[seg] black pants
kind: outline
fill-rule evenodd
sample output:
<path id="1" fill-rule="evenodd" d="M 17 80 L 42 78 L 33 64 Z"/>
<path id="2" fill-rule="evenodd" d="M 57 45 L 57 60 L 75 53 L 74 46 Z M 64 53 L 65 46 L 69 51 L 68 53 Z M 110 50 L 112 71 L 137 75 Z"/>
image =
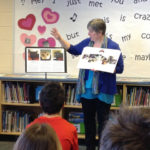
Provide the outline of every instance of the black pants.
<path id="1" fill-rule="evenodd" d="M 82 104 L 82 108 L 84 115 L 85 132 L 85 139 L 87 150 L 95 150 L 96 144 L 96 114 L 97 112 L 98 128 L 98 135 L 100 140 L 101 133 L 103 129 L 105 122 L 108 118 L 111 104 L 107 104 L 97 99 L 89 100 L 82 98 L 81 100 Z"/>

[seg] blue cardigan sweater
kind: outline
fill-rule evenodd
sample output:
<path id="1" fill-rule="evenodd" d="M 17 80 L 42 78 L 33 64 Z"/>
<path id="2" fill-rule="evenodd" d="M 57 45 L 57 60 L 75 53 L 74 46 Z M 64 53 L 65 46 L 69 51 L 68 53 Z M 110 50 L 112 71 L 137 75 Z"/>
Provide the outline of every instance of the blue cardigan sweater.
<path id="1" fill-rule="evenodd" d="M 116 68 L 116 72 L 112 74 L 113 73 L 101 72 L 99 78 L 99 82 L 98 87 L 99 85 L 99 91 L 103 93 L 112 95 L 116 94 L 117 90 L 116 85 L 116 73 L 122 73 L 124 68 L 123 57 L 122 59 L 122 54 L 121 54 L 118 61 Z M 90 42 L 90 38 L 88 38 L 75 45 L 71 45 L 68 51 L 71 54 L 76 55 L 80 55 L 82 52 L 84 47 L 88 46 L 89 42 Z M 110 39 L 108 37 L 107 42 L 107 47 L 108 49 L 112 49 L 116 50 L 114 49 L 120 50 L 119 45 Z M 90 70 L 86 70 L 85 73 L 85 80 L 87 80 L 88 79 L 89 71 Z"/>

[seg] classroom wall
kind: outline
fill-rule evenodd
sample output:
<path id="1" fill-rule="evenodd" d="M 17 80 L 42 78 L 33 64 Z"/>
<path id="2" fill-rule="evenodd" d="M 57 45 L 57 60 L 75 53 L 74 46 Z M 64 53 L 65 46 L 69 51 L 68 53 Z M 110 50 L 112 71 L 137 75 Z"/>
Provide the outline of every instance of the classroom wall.
<path id="1" fill-rule="evenodd" d="M 63 28 L 59 28 L 59 30 L 67 40 L 68 39 L 68 35 L 72 35 L 73 33 L 78 32 L 80 36 L 75 38 L 70 39 L 70 43 L 74 44 L 87 36 L 87 32 L 86 25 L 89 20 L 95 15 L 91 14 L 99 9 L 100 13 L 96 13 L 100 18 L 105 18 L 108 28 L 108 34 L 107 36 L 111 35 L 113 40 L 119 43 L 121 49 L 124 55 L 125 68 L 123 76 L 136 77 L 149 77 L 150 72 L 148 68 L 149 68 L 150 55 L 149 50 L 150 44 L 149 39 L 150 41 L 149 24 L 150 19 L 149 8 L 149 1 L 145 0 L 146 1 L 136 1 L 138 0 L 131 1 L 127 1 L 123 0 L 120 4 L 121 0 L 115 0 L 103 1 L 104 7 L 92 7 L 88 5 L 92 0 L 82 0 L 82 3 L 78 5 L 67 5 L 69 1 L 62 0 L 54 2 L 53 0 L 48 1 L 38 0 L 45 3 L 48 2 L 53 6 L 47 5 L 54 11 L 60 12 L 58 13 L 65 17 L 60 17 L 60 21 L 56 25 L 56 26 L 61 24 Z M 14 48 L 15 43 L 14 38 L 16 26 L 12 24 L 15 23 L 14 10 L 19 11 L 18 9 L 13 9 L 16 7 L 13 7 L 15 0 L 4 0 L 0 0 L 0 49 L 1 47 L 0 54 L 0 73 L 12 73 L 16 69 L 13 69 L 15 65 L 13 65 L 13 59 L 14 59 L 14 63 L 21 65 L 20 69 L 16 64 L 17 73 L 20 71 L 24 72 L 24 69 L 19 61 L 14 58 L 15 55 Z M 78 58 L 72 56 L 68 57 L 67 56 L 68 70 L 69 73 L 73 73 L 75 69 L 76 63 L 77 63 Z M 72 22 L 70 18 L 75 13 L 79 14 L 76 22 Z M 19 17 L 17 19 L 23 18 L 30 12 L 26 11 L 25 15 L 19 16 L 20 14 L 16 13 Z M 88 9 L 80 9 L 83 7 L 88 8 L 92 13 L 87 13 L 84 11 Z M 85 14 L 89 16 L 87 21 L 82 21 L 86 24 L 82 24 L 81 21 L 86 19 L 87 17 L 83 17 Z M 71 30 L 70 25 L 76 30 L 70 31 Z M 82 29 L 80 26 L 81 24 L 86 27 Z M 16 1 L 21 3 L 25 1 L 17 0 Z M 57 9 L 62 6 L 65 8 L 63 9 Z M 83 5 L 85 1 L 87 5 Z M 67 18 L 64 22 L 63 18 Z M 65 5 L 60 5 L 61 2 Z M 106 5 L 107 2 L 110 5 Z M 110 10 L 108 11 L 102 11 L 104 10 Z M 22 60 L 23 60 L 22 54 L 21 56 Z M 18 36 L 16 39 L 19 40 Z M 24 48 L 22 50 L 24 53 Z M 18 48 L 15 50 L 19 50 Z M 25 2 L 27 3 L 30 1 Z M 22 6 L 25 7 L 26 5 Z M 16 23 L 17 26 L 17 20 Z M 52 25 L 49 26 L 52 27 Z M 84 32 L 81 31 L 84 30 Z"/>
<path id="2" fill-rule="evenodd" d="M 0 0 L 0 73 L 12 73 L 13 71 L 13 6 L 12 1 L 14 0 Z"/>
<path id="3" fill-rule="evenodd" d="M 129 77 L 134 77 L 149 78 L 150 72 L 149 68 L 150 56 L 150 38 L 149 25 L 150 21 L 149 4 L 149 0 L 104 0 L 39 0 L 14 0 L 15 5 L 14 10 L 14 43 L 14 65 L 13 65 L 15 73 L 25 73 L 25 61 L 24 57 L 25 49 L 26 45 L 35 46 L 45 46 L 45 43 L 50 45 L 52 48 L 52 45 L 58 47 L 60 46 L 59 42 L 51 36 L 50 32 L 53 27 L 56 27 L 59 31 L 64 39 L 69 41 L 71 44 L 75 44 L 88 37 L 87 24 L 91 19 L 96 18 L 102 18 L 106 23 L 107 28 L 106 33 L 107 36 L 119 44 L 124 58 L 124 64 L 125 68 L 123 74 L 116 76 Z M 67 53 L 67 73 L 74 75 L 78 75 L 78 70 L 77 65 L 80 57 L 75 57 Z M 44 32 L 40 32 L 39 27 L 41 26 L 45 28 Z"/>

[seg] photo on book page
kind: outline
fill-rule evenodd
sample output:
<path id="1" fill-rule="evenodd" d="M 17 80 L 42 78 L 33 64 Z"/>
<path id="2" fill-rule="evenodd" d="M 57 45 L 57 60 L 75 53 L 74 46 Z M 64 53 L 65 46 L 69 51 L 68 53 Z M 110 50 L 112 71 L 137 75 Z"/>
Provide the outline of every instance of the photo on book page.
<path id="1" fill-rule="evenodd" d="M 80 57 L 77 67 L 81 69 L 88 69 L 101 71 L 105 72 L 114 73 L 116 67 L 121 51 L 119 50 L 113 49 L 99 48 L 89 47 L 85 47 L 83 50 L 82 55 Z"/>

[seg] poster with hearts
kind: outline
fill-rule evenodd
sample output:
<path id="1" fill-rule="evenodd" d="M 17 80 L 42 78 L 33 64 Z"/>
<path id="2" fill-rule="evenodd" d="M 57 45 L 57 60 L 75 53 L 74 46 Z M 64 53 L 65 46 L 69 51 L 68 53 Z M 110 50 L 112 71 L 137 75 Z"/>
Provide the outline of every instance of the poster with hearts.
<path id="1" fill-rule="evenodd" d="M 28 47 L 56 47 L 56 41 L 54 37 L 50 34 L 50 31 L 52 27 L 51 24 L 54 25 L 60 24 L 59 23 L 60 16 L 59 12 L 60 14 L 58 7 L 54 8 L 54 3 L 50 2 L 42 1 L 30 1 L 32 2 L 27 1 L 23 1 L 15 0 L 15 13 L 14 36 L 14 55 L 15 53 L 14 60 L 14 72 L 19 73 L 24 73 L 25 71 L 25 48 Z"/>

